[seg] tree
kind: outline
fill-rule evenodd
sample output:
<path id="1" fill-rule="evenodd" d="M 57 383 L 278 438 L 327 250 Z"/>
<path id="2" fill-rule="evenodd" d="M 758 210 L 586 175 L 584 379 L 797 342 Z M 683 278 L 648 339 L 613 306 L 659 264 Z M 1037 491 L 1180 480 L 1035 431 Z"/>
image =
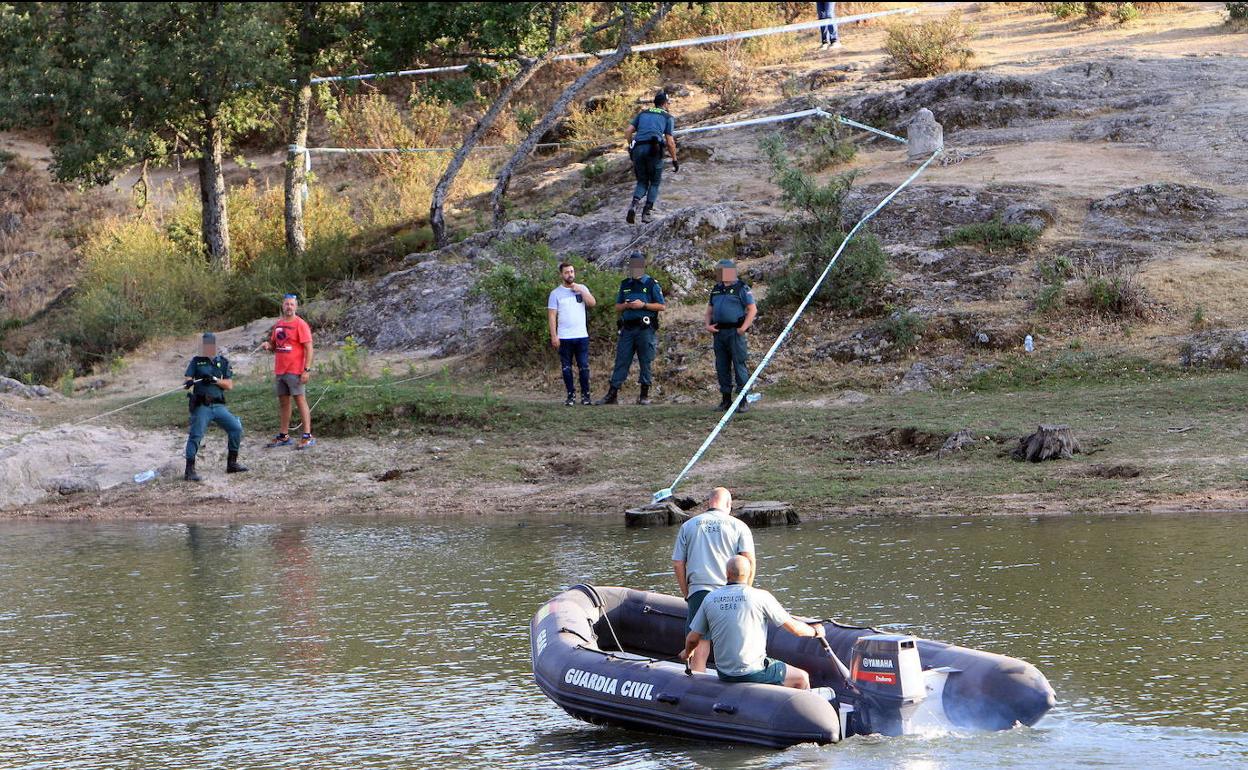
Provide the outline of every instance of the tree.
<path id="1" fill-rule="evenodd" d="M 631 53 L 632 46 L 647 39 L 673 6 L 672 1 L 658 4 L 639 28 L 636 24 L 636 6 L 649 4 L 621 4 L 622 16 L 619 40 L 614 51 L 600 60 L 568 86 L 540 120 L 533 127 L 497 175 L 495 188 L 492 195 L 493 224 L 497 229 L 505 223 L 504 199 L 514 172 L 519 163 L 530 155 L 540 139 L 566 111 L 573 99 L 586 87 L 601 75 L 615 67 Z"/>
<path id="2" fill-rule="evenodd" d="M 223 154 L 234 140 L 268 123 L 275 87 L 286 68 L 281 66 L 285 55 L 279 5 L 256 3 L 124 3 L 30 3 L 4 8 L 0 58 L 0 120 L 5 126 L 44 125 L 52 127 L 53 173 L 61 180 L 100 185 L 138 162 L 166 162 L 179 155 L 198 160 L 203 250 L 222 271 L 231 269 Z"/>
<path id="3" fill-rule="evenodd" d="M 334 66 L 363 46 L 358 34 L 360 21 L 359 6 L 353 3 L 299 2 L 288 4 L 288 43 L 292 75 L 290 86 L 290 116 L 288 128 L 288 146 L 304 148 L 303 152 L 288 151 L 284 185 L 284 218 L 286 250 L 293 259 L 302 256 L 307 248 L 304 224 L 303 197 L 307 137 L 312 95 L 312 74 L 316 68 Z"/>

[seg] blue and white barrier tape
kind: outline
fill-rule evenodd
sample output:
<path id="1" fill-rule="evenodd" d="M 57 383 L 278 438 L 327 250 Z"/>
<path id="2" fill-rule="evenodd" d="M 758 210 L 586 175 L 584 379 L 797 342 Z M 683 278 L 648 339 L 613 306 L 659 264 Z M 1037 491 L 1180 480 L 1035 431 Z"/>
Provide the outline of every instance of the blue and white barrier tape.
<path id="1" fill-rule="evenodd" d="M 770 362 L 820 288 L 851 239 L 864 224 L 887 205 L 898 193 L 917 179 L 940 154 L 943 149 L 937 149 L 907 178 L 856 223 L 846 236 L 823 271 L 771 347 L 757 366 L 728 409 L 696 452 L 668 487 L 653 494 L 653 502 L 660 502 L 673 496 L 676 488 L 702 457 L 737 410 L 762 372 Z"/>

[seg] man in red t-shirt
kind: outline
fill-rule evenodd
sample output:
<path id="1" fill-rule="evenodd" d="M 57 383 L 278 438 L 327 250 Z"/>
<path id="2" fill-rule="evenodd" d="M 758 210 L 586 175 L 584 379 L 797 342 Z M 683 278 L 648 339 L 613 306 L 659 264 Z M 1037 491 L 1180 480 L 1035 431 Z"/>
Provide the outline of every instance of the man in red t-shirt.
<path id="1" fill-rule="evenodd" d="M 288 433 L 292 409 L 291 401 L 293 397 L 300 411 L 303 433 L 295 448 L 305 449 L 315 445 L 316 441 L 312 434 L 310 411 L 305 394 L 305 387 L 309 379 L 314 355 L 311 331 L 309 325 L 297 315 L 298 300 L 295 294 L 286 294 L 283 299 L 281 316 L 270 332 L 269 337 L 263 344 L 263 348 L 275 354 L 275 390 L 279 399 L 280 413 L 280 432 L 267 444 L 266 449 L 294 444 Z"/>

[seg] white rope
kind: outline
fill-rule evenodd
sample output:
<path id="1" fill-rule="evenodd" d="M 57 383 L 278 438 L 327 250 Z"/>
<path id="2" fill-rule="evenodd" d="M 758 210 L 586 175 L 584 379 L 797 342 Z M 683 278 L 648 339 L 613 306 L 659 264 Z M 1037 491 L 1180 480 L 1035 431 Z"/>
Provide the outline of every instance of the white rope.
<path id="1" fill-rule="evenodd" d="M 653 494 L 653 502 L 660 502 L 673 496 L 675 489 L 702 457 L 737 410 L 762 372 L 770 362 L 820 288 L 851 239 L 864 224 L 887 205 L 900 191 L 916 180 L 940 154 L 943 149 L 936 149 L 926 161 L 855 224 L 843 240 L 821 274 L 732 403 L 702 444 L 668 487 Z"/>
<path id="2" fill-rule="evenodd" d="M 816 29 L 824 26 L 846 24 L 897 14 L 910 14 L 919 11 L 917 7 L 890 10 L 755 29 L 631 46 L 632 53 L 639 53 L 747 39 L 757 37 Z M 313 77 L 310 82 L 316 84 L 332 82 L 361 81 L 379 78 L 437 74 L 465 71 L 471 65 L 465 64 L 352 75 Z M 553 57 L 552 61 L 574 61 L 608 56 L 615 53 L 617 49 L 606 49 L 591 53 L 572 53 Z"/>

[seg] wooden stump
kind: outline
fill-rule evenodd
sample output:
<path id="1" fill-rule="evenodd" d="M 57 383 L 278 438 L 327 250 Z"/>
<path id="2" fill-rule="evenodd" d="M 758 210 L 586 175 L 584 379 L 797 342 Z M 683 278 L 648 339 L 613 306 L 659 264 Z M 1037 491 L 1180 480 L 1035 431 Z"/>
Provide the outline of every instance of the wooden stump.
<path id="1" fill-rule="evenodd" d="M 1019 439 L 1019 445 L 1012 451 L 1012 457 L 1016 460 L 1032 462 L 1059 459 L 1069 459 L 1075 454 L 1082 453 L 1082 448 L 1068 425 L 1048 425 L 1040 424 L 1034 433 Z"/>
<path id="2" fill-rule="evenodd" d="M 681 524 L 690 517 L 671 501 L 666 501 L 627 510 L 625 514 L 625 523 L 627 527 L 669 526 Z"/>
<path id="3" fill-rule="evenodd" d="M 800 519 L 790 503 L 777 501 L 761 501 L 746 504 L 732 514 L 745 522 L 752 528 L 757 528 L 780 525 L 793 525 L 800 524 Z"/>

